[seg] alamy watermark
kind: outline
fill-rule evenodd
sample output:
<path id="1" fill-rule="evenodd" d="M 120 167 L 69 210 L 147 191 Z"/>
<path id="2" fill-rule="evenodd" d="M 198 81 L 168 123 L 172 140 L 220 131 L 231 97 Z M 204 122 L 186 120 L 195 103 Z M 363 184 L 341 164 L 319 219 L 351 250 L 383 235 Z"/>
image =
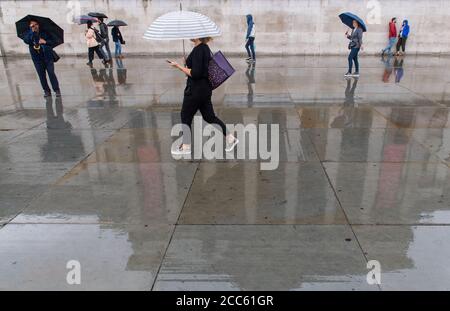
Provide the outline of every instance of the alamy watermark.
<path id="1" fill-rule="evenodd" d="M 179 137 L 172 143 L 172 150 L 178 148 L 183 142 L 183 135 L 188 135 L 193 138 L 192 154 L 178 157 L 173 155 L 175 159 L 184 158 L 182 159 L 231 160 L 237 159 L 242 160 L 259 160 L 261 170 L 274 170 L 278 168 L 279 162 L 279 149 L 280 147 L 279 124 L 259 124 L 258 126 L 254 124 L 226 124 L 228 132 L 233 134 L 239 141 L 235 148 L 237 152 L 224 152 L 224 147 L 225 138 L 218 127 L 208 124 L 202 129 L 202 118 L 199 116 L 195 116 L 193 121 L 192 134 L 187 126 L 181 124 L 177 124 L 172 127 L 171 134 L 172 137 Z M 205 137 L 208 139 L 203 143 Z"/>

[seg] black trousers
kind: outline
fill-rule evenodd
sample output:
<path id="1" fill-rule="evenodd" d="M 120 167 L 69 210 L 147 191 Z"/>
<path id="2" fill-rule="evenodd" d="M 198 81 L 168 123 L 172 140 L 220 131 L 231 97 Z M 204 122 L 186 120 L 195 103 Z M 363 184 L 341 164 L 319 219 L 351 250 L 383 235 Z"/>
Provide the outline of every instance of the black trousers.
<path id="1" fill-rule="evenodd" d="M 181 111 L 181 119 L 183 126 L 185 130 L 183 133 L 183 144 L 191 144 L 191 127 L 194 116 L 199 109 L 204 120 L 208 123 L 213 124 L 217 124 L 221 129 L 224 136 L 225 136 L 227 132 L 225 124 L 216 116 L 213 108 L 211 100 L 212 92 L 210 88 L 205 86 L 195 87 L 191 87 L 186 87 L 186 88 Z M 186 130 L 189 128 L 189 131 Z"/>
<path id="2" fill-rule="evenodd" d="M 104 59 L 104 56 L 100 49 L 100 45 L 97 46 L 88 48 L 88 54 L 89 62 L 92 62 L 94 58 L 94 52 L 98 55 L 99 59 Z"/>
<path id="3" fill-rule="evenodd" d="M 401 47 L 403 52 L 405 52 L 405 49 L 407 38 L 403 38 L 401 36 L 398 40 L 396 47 L 396 51 L 398 52 L 400 51 L 400 47 Z"/>

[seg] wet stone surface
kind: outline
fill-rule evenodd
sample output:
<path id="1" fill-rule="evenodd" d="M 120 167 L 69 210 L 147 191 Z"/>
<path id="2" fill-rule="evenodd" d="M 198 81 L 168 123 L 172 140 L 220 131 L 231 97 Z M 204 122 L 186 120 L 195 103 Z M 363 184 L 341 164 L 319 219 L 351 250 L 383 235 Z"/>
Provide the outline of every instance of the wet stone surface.
<path id="1" fill-rule="evenodd" d="M 254 146 L 250 135 L 241 141 L 232 159 L 174 159 L 170 152 L 177 137 L 170 137 L 173 126 L 180 123 L 180 114 L 185 78 L 158 57 L 129 57 L 107 69 L 97 63 L 90 69 L 83 58 L 63 57 L 56 67 L 63 96 L 44 99 L 31 61 L 27 58 L 7 58 L 0 65 L 0 224 L 0 289 L 81 290 L 89 289 L 182 290 L 341 290 L 426 289 L 449 290 L 450 272 L 446 265 L 450 252 L 448 238 L 450 226 L 450 102 L 448 95 L 450 59 L 408 56 L 399 60 L 362 56 L 361 61 L 361 78 L 344 79 L 346 59 L 341 57 L 261 57 L 256 65 L 250 67 L 240 58 L 229 58 L 237 72 L 212 95 L 215 112 L 228 125 L 277 125 L 278 133 L 273 138 L 268 131 L 268 146 L 278 146 L 278 158 L 261 158 L 261 144 L 256 145 L 256 159 L 246 153 L 238 160 L 239 150 L 249 151 Z M 83 270 L 81 286 L 69 286 L 66 281 L 66 263 L 78 259 Z M 367 260 L 379 260 L 382 272 L 382 285 L 371 285 L 366 282 Z M 277 161 L 270 171 L 261 168 L 269 160 Z M 213 136 L 202 137 L 201 148 Z"/>

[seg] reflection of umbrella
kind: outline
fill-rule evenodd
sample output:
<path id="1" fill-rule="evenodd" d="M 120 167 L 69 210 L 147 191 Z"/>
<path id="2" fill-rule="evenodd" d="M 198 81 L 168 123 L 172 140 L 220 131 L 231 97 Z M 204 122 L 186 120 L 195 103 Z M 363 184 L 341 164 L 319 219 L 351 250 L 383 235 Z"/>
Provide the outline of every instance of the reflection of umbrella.
<path id="1" fill-rule="evenodd" d="M 183 40 L 183 55 L 185 55 L 184 39 L 191 39 L 220 36 L 221 32 L 217 25 L 206 16 L 199 13 L 188 11 L 183 11 L 180 3 L 180 11 L 176 11 L 165 14 L 155 20 L 144 34 L 144 39 L 155 40 Z"/>
<path id="2" fill-rule="evenodd" d="M 44 32 L 51 37 L 52 41 L 52 47 L 55 47 L 63 43 L 64 43 L 64 30 L 60 27 L 54 22 L 50 19 L 46 17 L 37 16 L 33 15 L 28 15 L 16 22 L 16 26 L 17 36 L 23 40 L 26 34 L 30 29 L 29 24 L 31 20 L 38 22 L 40 27 L 40 30 Z"/>
<path id="3" fill-rule="evenodd" d="M 108 18 L 104 13 L 96 12 L 91 12 L 87 14 L 90 15 L 88 16 L 99 18 Z"/>
<path id="4" fill-rule="evenodd" d="M 110 22 L 106 25 L 109 26 L 128 26 L 127 23 L 123 22 L 125 21 L 119 20 L 114 20 Z"/>
<path id="5" fill-rule="evenodd" d="M 98 22 L 98 19 L 95 17 L 90 16 L 86 15 L 80 15 L 82 16 L 75 17 L 73 18 L 73 22 L 79 24 L 79 25 L 86 24 L 87 24 L 88 21 L 92 21 L 93 23 Z"/>
<path id="6" fill-rule="evenodd" d="M 353 20 L 356 20 L 359 24 L 364 32 L 368 31 L 367 30 L 367 28 L 363 20 L 357 16 L 351 13 L 347 12 L 339 15 L 339 17 L 344 24 L 353 29 L 354 28 L 352 24 Z"/>

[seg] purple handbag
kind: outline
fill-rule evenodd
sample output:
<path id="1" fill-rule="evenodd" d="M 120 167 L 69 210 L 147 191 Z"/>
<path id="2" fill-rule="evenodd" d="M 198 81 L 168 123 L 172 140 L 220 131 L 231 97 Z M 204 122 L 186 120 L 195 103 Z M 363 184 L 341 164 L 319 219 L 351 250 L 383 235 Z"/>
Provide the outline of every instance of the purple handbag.
<path id="1" fill-rule="evenodd" d="M 209 63 L 208 73 L 209 77 L 208 77 L 211 84 L 213 90 L 220 86 L 224 82 L 235 72 L 235 70 L 228 61 L 220 50 L 217 53 L 213 54 Z"/>

